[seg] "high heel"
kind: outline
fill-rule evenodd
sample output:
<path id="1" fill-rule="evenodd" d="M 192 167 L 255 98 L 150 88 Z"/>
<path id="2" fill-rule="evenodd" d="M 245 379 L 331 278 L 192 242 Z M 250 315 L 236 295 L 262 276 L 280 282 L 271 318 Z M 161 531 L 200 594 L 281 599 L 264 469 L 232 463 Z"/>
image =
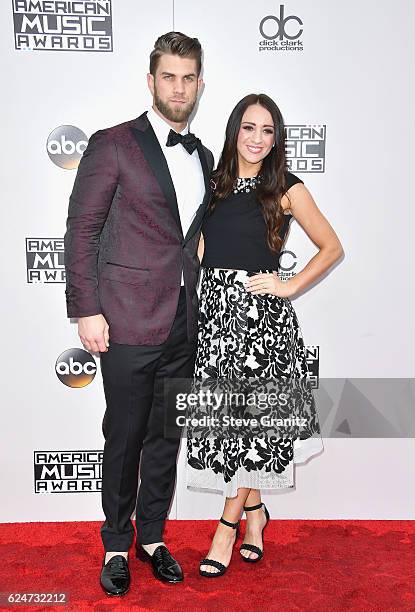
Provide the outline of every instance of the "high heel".
<path id="1" fill-rule="evenodd" d="M 216 577 L 224 575 L 228 567 L 216 560 L 207 558 L 204 558 L 200 563 L 199 571 L 200 575 L 209 578 Z M 237 540 L 239 535 L 239 522 L 233 523 L 227 521 L 222 517 L 219 522 L 231 528 L 235 529 L 235 536 L 234 545 Z M 215 568 L 220 571 L 214 572 L 210 572 L 201 569 L 201 565 L 209 565 Z"/>
<path id="2" fill-rule="evenodd" d="M 262 550 L 258 547 L 254 545 L 246 543 L 241 545 L 240 551 L 245 550 L 249 550 L 247 551 L 253 552 L 258 555 L 256 558 L 245 557 L 244 555 L 241 555 L 244 561 L 254 563 L 260 561 L 263 557 L 263 548 Z M 260 509 L 262 507 L 264 511 L 266 518 L 266 522 L 262 530 L 261 535 L 262 537 L 265 528 L 269 522 L 270 516 L 268 511 L 264 503 L 261 503 L 255 506 L 245 507 L 244 508 L 245 511 L 252 511 Z"/>

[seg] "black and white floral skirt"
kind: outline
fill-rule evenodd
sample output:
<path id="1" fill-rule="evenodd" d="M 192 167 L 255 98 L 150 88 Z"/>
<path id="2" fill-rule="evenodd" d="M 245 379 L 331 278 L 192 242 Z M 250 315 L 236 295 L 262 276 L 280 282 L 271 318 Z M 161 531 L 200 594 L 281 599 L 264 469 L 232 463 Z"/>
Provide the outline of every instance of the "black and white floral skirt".
<path id="1" fill-rule="evenodd" d="M 194 419 L 187 427 L 187 487 L 220 490 L 227 497 L 235 497 L 240 487 L 259 489 L 279 489 L 294 486 L 294 464 L 303 463 L 323 449 L 316 407 L 311 387 L 302 332 L 290 299 L 269 295 L 253 295 L 244 288 L 244 280 L 256 273 L 242 270 L 227 270 L 215 268 L 203 268 L 200 297 L 198 344 L 194 376 L 196 381 L 202 381 L 205 389 L 219 380 L 233 383 L 227 391 L 241 390 L 246 381 L 273 381 L 277 384 L 289 384 L 294 402 L 290 403 L 290 412 L 300 418 L 301 427 L 270 428 L 271 416 L 276 416 L 275 408 L 265 402 L 259 408 L 257 403 L 255 416 L 258 427 L 244 427 L 250 421 L 239 420 L 237 428 L 228 426 L 231 418 L 241 416 L 241 408 L 230 401 L 226 407 L 228 427 L 223 427 L 224 419 L 216 429 Z M 207 402 L 202 412 L 207 418 L 217 416 L 221 411 Z M 278 417 L 283 417 L 279 406 Z"/>

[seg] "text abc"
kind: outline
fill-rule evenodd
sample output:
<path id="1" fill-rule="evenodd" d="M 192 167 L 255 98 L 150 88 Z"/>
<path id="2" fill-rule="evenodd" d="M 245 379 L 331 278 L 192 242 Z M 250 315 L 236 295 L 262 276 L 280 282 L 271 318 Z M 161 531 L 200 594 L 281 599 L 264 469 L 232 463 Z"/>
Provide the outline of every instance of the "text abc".
<path id="1" fill-rule="evenodd" d="M 72 155 L 76 152 L 80 155 L 82 155 L 86 148 L 88 143 L 84 140 L 82 140 L 75 142 L 66 138 L 65 135 L 61 135 L 60 140 L 50 139 L 47 144 L 47 148 L 48 152 L 52 155 L 61 154 Z"/>
<path id="2" fill-rule="evenodd" d="M 67 375 L 71 374 L 75 375 L 86 374 L 91 375 L 96 373 L 97 368 L 95 363 L 91 362 L 87 362 L 83 364 L 77 361 L 76 362 L 71 356 L 68 363 L 63 361 L 58 363 L 56 366 L 56 372 L 61 375 Z"/>

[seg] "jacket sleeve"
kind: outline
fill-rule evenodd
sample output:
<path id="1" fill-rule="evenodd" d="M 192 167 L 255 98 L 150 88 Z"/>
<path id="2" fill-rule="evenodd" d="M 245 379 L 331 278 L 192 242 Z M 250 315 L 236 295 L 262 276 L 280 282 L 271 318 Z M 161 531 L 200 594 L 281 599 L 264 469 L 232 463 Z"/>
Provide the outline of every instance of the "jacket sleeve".
<path id="1" fill-rule="evenodd" d="M 118 161 L 116 145 L 106 130 L 100 130 L 92 135 L 81 159 L 69 201 L 69 208 L 64 239 L 66 280 L 66 295 L 67 317 L 74 318 L 94 315 L 101 313 L 98 292 L 98 256 L 100 236 L 111 206 L 112 200 L 118 184 Z"/>

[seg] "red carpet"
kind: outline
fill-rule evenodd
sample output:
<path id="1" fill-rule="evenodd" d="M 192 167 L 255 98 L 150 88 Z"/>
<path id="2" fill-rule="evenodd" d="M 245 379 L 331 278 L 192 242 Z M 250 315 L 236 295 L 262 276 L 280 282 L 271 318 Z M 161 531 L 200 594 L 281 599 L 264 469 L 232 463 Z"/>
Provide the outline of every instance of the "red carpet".
<path id="1" fill-rule="evenodd" d="M 177 585 L 161 584 L 153 578 L 150 566 L 131 557 L 130 566 L 132 581 L 130 593 L 121 598 L 110 598 L 103 593 L 98 581 L 102 558 L 99 523 L 28 523 L 0 525 L 1 568 L 0 573 L 0 592 L 68 592 L 69 603 L 65 605 L 0 607 L 1 610 L 60 610 L 81 612 L 85 610 L 108 611 L 115 609 L 195 612 L 202 611 L 216 612 L 233 609 L 249 612 L 264 611 L 377 611 L 415 610 L 415 521 L 311 521 L 272 521 L 265 532 L 265 557 L 257 566 L 244 563 L 235 549 L 230 568 L 225 576 L 217 579 L 204 579 L 198 575 L 198 561 L 206 553 L 217 522 L 209 521 L 170 521 L 166 530 L 166 541 L 181 563 L 185 573 L 185 581 Z"/>

